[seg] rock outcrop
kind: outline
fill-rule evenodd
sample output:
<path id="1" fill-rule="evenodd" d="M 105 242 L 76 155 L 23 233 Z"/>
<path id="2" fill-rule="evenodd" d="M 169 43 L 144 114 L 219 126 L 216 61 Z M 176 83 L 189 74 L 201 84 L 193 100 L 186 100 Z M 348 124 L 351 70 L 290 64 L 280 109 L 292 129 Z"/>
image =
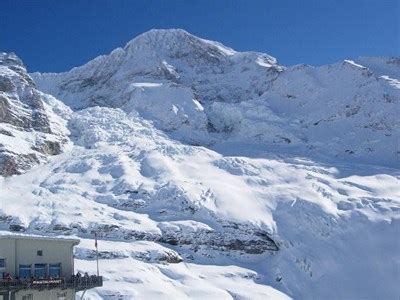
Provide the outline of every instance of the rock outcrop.
<path id="1" fill-rule="evenodd" d="M 45 161 L 47 156 L 60 154 L 64 146 L 68 141 L 66 134 L 66 130 L 60 122 L 58 117 L 54 117 L 52 105 L 57 101 L 52 96 L 44 94 L 37 90 L 36 85 L 28 74 L 25 67 L 20 59 L 14 53 L 0 53 L 0 175 L 4 176 L 8 176 L 21 173 L 29 169 L 42 161 Z"/>

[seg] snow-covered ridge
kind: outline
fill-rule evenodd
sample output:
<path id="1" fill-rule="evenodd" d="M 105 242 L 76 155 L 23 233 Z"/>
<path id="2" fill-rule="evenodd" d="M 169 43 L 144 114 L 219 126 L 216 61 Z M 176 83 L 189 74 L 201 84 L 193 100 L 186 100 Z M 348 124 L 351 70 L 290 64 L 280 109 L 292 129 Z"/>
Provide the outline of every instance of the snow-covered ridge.
<path id="1" fill-rule="evenodd" d="M 171 30 L 152 30 L 136 37 L 123 48 L 116 49 L 111 54 L 99 57 L 85 65 L 61 74 L 31 74 L 41 89 L 55 96 L 74 109 L 81 109 L 97 105 L 118 108 L 128 112 L 136 111 L 142 117 L 154 122 L 157 128 L 170 132 L 176 139 L 193 144 L 210 145 L 222 139 L 226 141 L 262 144 L 274 151 L 293 152 L 312 157 L 324 153 L 325 159 L 334 158 L 349 161 L 388 165 L 399 165 L 400 150 L 398 145 L 400 126 L 398 117 L 400 113 L 399 64 L 395 58 L 361 58 L 318 67 L 303 65 L 286 68 L 278 65 L 276 59 L 268 55 L 254 52 L 237 52 L 218 43 L 198 38 L 181 29 Z"/>
<path id="2" fill-rule="evenodd" d="M 250 88 L 254 72 L 258 70 L 265 75 L 263 79 L 273 78 L 275 74 L 268 74 L 272 69 L 281 70 L 275 59 L 265 54 L 251 52 L 245 53 L 236 52 L 217 43 L 198 38 L 182 30 L 152 30 L 141 35 L 132 40 L 123 48 L 118 48 L 108 55 L 99 57 L 80 67 L 73 69 L 69 72 L 57 74 L 32 74 L 42 90 L 62 93 L 62 90 L 76 90 L 80 86 L 79 93 L 83 92 L 82 87 L 94 88 L 101 84 L 118 91 L 121 98 L 125 96 L 121 90 L 126 88 L 125 82 L 132 83 L 142 78 L 142 82 L 171 82 L 187 86 L 201 91 L 202 94 L 208 91 L 210 100 L 214 100 L 214 94 L 223 88 L 227 94 L 229 86 L 241 93 L 254 93 Z M 83 93 L 80 97 L 74 100 L 67 97 L 63 99 L 73 107 L 79 108 L 96 105 L 98 101 L 95 94 L 90 97 L 93 99 L 82 99 Z M 112 98 L 104 99 L 104 105 L 115 107 L 120 105 L 122 101 Z M 236 74 L 244 71 L 246 80 L 242 82 L 242 86 L 237 86 L 237 75 Z M 256 60 L 272 66 L 270 67 L 261 66 Z M 228 99 L 229 95 L 225 95 L 226 100 L 232 102 L 240 99 Z M 215 86 L 225 80 L 225 85 Z M 57 89 L 62 85 L 61 91 Z"/>

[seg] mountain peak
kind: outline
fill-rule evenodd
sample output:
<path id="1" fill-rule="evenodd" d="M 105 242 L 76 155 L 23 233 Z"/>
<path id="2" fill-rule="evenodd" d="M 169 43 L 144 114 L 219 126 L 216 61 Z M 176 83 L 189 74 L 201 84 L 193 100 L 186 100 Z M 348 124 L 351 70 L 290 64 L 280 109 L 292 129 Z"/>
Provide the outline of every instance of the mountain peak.
<path id="1" fill-rule="evenodd" d="M 168 39 L 173 39 L 171 40 L 180 39 L 185 39 L 189 38 L 200 39 L 195 36 L 184 30 L 179 28 L 177 29 L 152 29 L 141 34 L 132 39 L 128 44 L 135 43 L 138 39 L 139 41 L 146 40 L 152 42 L 156 41 L 160 41 Z"/>
<path id="2" fill-rule="evenodd" d="M 237 52 L 232 49 L 225 46 L 218 42 L 205 39 L 196 36 L 182 29 L 151 29 L 128 42 L 124 49 L 129 51 L 133 49 L 142 50 L 145 48 L 150 48 L 158 51 L 163 50 L 170 52 L 175 52 L 199 50 L 200 49 L 220 55 L 232 55 Z"/>
<path id="3" fill-rule="evenodd" d="M 145 32 L 138 36 L 155 36 L 159 35 L 182 36 L 194 36 L 185 30 L 180 28 L 174 28 L 164 29 L 154 28 Z"/>

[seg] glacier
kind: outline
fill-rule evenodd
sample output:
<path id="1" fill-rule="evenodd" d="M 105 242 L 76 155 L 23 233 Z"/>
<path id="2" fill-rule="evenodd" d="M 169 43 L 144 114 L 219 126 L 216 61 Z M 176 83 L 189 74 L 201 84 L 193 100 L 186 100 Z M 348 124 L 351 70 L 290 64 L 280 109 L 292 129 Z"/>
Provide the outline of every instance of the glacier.
<path id="1" fill-rule="evenodd" d="M 86 293 L 87 299 L 291 299 L 357 299 L 396 298 L 400 293 L 400 171 L 400 58 L 359 57 L 324 66 L 281 66 L 276 59 L 266 54 L 254 52 L 238 52 L 219 43 L 196 37 L 180 29 L 149 31 L 135 38 L 125 46 L 64 73 L 28 73 L 16 54 L 0 54 L 0 221 L 0 230 L 43 235 L 74 235 L 82 240 L 75 252 L 76 269 L 95 271 L 93 233 L 99 234 L 100 268 L 105 286 Z"/>

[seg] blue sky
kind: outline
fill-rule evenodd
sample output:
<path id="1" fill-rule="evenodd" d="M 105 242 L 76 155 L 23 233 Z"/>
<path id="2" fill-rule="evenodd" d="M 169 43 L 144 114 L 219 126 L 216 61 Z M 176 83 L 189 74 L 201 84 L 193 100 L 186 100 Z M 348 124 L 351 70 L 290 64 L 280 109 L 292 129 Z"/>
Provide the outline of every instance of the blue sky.
<path id="1" fill-rule="evenodd" d="M 221 42 L 239 51 L 250 50 L 264 52 L 276 57 L 281 64 L 288 65 L 307 63 L 316 65 L 330 63 L 343 59 L 366 55 L 400 56 L 400 0 L 263 0 L 238 0 L 234 1 L 218 0 L 177 0 L 173 1 L 149 0 L 78 0 L 0 0 L 0 51 L 13 51 L 20 56 L 31 71 L 64 71 L 84 63 L 101 54 L 107 54 L 116 47 L 123 46 L 135 36 L 152 28 L 182 28 L 201 37 Z"/>

